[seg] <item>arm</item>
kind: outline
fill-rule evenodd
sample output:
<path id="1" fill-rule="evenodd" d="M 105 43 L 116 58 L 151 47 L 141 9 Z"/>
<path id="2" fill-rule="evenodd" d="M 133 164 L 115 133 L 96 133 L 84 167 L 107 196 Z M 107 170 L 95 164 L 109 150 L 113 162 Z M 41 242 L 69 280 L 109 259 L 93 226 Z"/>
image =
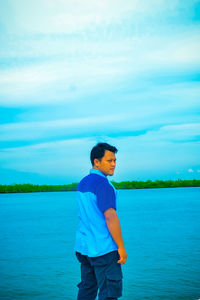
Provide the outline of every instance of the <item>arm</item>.
<path id="1" fill-rule="evenodd" d="M 104 213 L 106 223 L 110 233 L 112 237 L 116 243 L 118 247 L 118 251 L 120 258 L 118 262 L 118 263 L 125 264 L 125 263 L 127 259 L 127 254 L 125 249 L 123 240 L 121 232 L 120 222 L 116 212 L 115 209 L 111 208 L 108 208 Z"/>

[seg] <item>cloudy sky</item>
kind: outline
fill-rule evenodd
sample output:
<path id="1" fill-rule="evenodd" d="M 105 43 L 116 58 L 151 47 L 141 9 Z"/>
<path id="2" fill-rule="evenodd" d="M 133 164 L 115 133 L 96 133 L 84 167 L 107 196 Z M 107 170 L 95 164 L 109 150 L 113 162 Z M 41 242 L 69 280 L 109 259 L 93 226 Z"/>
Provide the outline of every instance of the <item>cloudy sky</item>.
<path id="1" fill-rule="evenodd" d="M 98 142 L 104 141 L 113 144 L 118 148 L 116 172 L 112 180 L 119 181 L 125 180 L 186 179 L 200 179 L 200 71 L 200 0 L 150 0 L 146 1 L 132 0 L 7 0 L 0 3 L 0 183 L 6 184 L 13 183 L 63 184 L 79 181 L 90 169 L 89 155 L 91 147 Z"/>

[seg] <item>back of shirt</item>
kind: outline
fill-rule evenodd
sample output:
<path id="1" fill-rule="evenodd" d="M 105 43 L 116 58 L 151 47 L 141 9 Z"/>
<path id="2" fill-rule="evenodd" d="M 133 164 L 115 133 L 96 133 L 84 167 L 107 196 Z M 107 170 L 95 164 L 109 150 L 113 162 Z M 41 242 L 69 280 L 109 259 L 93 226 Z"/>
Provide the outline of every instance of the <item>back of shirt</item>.
<path id="1" fill-rule="evenodd" d="M 116 192 L 113 186 L 109 182 L 106 176 L 102 173 L 96 169 L 92 169 L 89 175 L 83 178 L 79 184 L 77 190 L 77 195 L 79 214 L 79 225 L 76 236 L 75 251 L 79 252 L 84 255 L 88 255 L 90 257 L 97 257 L 118 249 L 118 248 L 111 235 L 106 225 L 104 213 L 107 209 L 112 208 L 116 210 Z"/>

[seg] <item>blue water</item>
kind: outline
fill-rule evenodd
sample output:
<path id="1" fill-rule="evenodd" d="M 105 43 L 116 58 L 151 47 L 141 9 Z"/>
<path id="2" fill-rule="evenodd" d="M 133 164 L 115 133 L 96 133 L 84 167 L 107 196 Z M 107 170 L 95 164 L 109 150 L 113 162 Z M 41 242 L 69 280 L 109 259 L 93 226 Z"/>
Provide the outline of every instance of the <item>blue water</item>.
<path id="1" fill-rule="evenodd" d="M 163 299 L 178 299 L 193 300 L 200 299 L 200 188 L 178 188 L 174 189 L 119 190 L 118 212 L 128 255 L 127 263 L 123 266 L 124 288 L 122 300 Z M 79 265 L 75 258 L 73 249 L 77 218 L 76 196 L 75 192 L 56 192 L 54 193 L 7 194 L 0 194 L 0 299 L 9 300 L 21 299 L 25 300 L 42 299 L 57 300 L 61 299 L 72 300 L 76 299 L 77 290 L 76 285 L 80 279 Z"/>

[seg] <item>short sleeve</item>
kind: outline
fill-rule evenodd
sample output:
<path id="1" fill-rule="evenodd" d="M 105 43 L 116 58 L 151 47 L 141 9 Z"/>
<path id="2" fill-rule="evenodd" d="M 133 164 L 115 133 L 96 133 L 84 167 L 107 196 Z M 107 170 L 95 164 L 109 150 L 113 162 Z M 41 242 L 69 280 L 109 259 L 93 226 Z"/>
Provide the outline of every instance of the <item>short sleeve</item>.
<path id="1" fill-rule="evenodd" d="M 109 183 L 110 182 L 104 182 L 100 184 L 99 184 L 96 190 L 97 204 L 98 207 L 103 214 L 107 209 L 112 208 L 116 210 L 116 197 L 114 189 Z"/>

